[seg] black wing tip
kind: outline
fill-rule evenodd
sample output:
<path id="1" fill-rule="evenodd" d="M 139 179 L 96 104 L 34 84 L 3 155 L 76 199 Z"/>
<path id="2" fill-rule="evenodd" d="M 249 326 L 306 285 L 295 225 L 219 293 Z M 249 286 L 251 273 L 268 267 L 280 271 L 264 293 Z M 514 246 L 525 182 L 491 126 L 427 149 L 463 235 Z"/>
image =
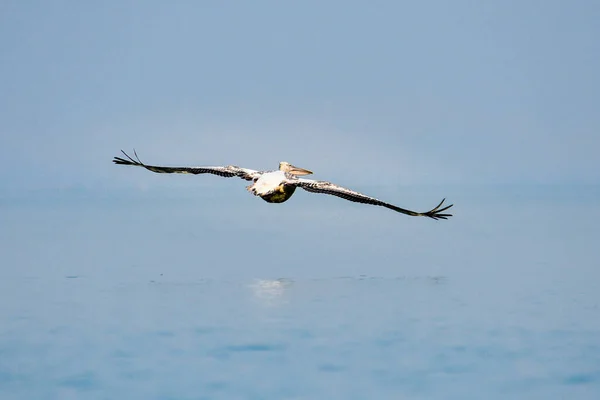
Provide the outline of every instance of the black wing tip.
<path id="1" fill-rule="evenodd" d="M 122 159 L 123 158 L 118 157 L 114 157 L 112 161 L 116 164 L 123 165 L 131 165 L 132 163 L 130 161 Z"/>
<path id="2" fill-rule="evenodd" d="M 446 213 L 442 213 L 454 206 L 453 205 L 453 204 L 447 206 L 443 208 L 440 208 L 443 204 L 445 200 L 445 197 L 436 207 L 431 210 L 421 215 L 429 217 L 435 220 L 444 219 L 442 220 L 447 220 L 448 218 L 453 216 L 453 214 Z"/>
<path id="3" fill-rule="evenodd" d="M 134 152 L 135 160 L 124 151 L 122 149 L 121 152 L 127 159 L 126 159 L 119 157 L 114 157 L 112 161 L 116 164 L 121 165 L 129 165 L 144 166 L 144 165 L 139 158 L 135 149 L 134 148 Z"/>

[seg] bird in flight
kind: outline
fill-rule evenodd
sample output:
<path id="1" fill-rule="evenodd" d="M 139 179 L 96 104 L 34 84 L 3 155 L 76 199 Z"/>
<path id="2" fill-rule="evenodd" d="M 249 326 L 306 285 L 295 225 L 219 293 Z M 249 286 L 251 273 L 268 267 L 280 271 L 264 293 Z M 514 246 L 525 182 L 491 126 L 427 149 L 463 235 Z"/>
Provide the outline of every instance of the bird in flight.
<path id="1" fill-rule="evenodd" d="M 300 176 L 311 175 L 312 171 L 294 166 L 286 162 L 280 162 L 278 170 L 268 171 L 259 171 L 233 166 L 172 167 L 147 165 L 142 163 L 134 149 L 135 160 L 122 150 L 121 151 L 126 158 L 114 157 L 113 162 L 119 165 L 128 165 L 141 167 L 156 173 L 208 174 L 217 175 L 223 177 L 238 177 L 253 183 L 246 187 L 248 191 L 270 203 L 282 203 L 289 199 L 299 187 L 309 192 L 327 194 L 339 197 L 349 201 L 380 206 L 411 216 L 425 216 L 436 220 L 441 219 L 446 219 L 453 214 L 443 213 L 454 205 L 450 205 L 441 208 L 445 198 L 434 208 L 425 212 L 417 212 L 395 206 L 375 198 L 337 185 L 330 182 L 300 178 Z"/>

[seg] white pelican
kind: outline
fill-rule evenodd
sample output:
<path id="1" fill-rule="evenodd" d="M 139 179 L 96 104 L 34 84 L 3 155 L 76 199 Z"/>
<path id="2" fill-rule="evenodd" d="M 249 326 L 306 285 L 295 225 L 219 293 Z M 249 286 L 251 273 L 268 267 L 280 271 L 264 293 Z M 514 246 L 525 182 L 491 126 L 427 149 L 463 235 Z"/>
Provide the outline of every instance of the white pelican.
<path id="1" fill-rule="evenodd" d="M 127 159 L 114 157 L 113 162 L 117 164 L 139 166 L 156 173 L 212 174 L 224 177 L 237 177 L 254 182 L 246 188 L 253 194 L 270 203 L 282 203 L 289 199 L 293 194 L 297 187 L 313 193 L 322 193 L 337 196 L 350 201 L 380 206 L 411 216 L 424 216 L 436 219 L 446 219 L 453 214 L 442 213 L 453 205 L 441 208 L 445 198 L 432 210 L 425 212 L 417 212 L 401 208 L 374 198 L 329 182 L 306 179 L 297 177 L 312 174 L 312 171 L 294 166 L 286 162 L 280 162 L 278 170 L 270 171 L 259 171 L 233 166 L 178 167 L 153 166 L 142 163 L 134 150 L 135 160 L 121 150 Z"/>

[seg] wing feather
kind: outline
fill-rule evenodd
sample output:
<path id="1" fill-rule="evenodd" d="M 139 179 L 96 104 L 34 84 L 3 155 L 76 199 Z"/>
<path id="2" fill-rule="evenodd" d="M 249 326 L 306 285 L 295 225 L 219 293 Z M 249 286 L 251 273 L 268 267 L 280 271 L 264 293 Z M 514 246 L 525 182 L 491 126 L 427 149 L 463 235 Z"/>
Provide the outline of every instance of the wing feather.
<path id="1" fill-rule="evenodd" d="M 334 184 L 326 181 L 319 181 L 304 179 L 299 179 L 293 183 L 298 187 L 310 192 L 327 194 L 339 197 L 349 201 L 380 206 L 411 216 L 426 216 L 435 219 L 446 219 L 453 215 L 443 212 L 449 209 L 453 204 L 440 209 L 445 200 L 444 198 L 435 208 L 426 212 L 417 212 L 399 207 L 382 201 L 378 199 Z"/>
<path id="2" fill-rule="evenodd" d="M 258 171 L 234 166 L 217 166 L 195 167 L 173 167 L 146 165 L 139 158 L 134 149 L 135 160 L 122 150 L 121 151 L 127 159 L 119 157 L 113 157 L 113 163 L 120 165 L 128 165 L 139 166 L 156 173 L 172 173 L 195 174 L 203 174 L 207 173 L 224 177 L 238 177 L 250 181 L 257 179 L 262 174 Z"/>

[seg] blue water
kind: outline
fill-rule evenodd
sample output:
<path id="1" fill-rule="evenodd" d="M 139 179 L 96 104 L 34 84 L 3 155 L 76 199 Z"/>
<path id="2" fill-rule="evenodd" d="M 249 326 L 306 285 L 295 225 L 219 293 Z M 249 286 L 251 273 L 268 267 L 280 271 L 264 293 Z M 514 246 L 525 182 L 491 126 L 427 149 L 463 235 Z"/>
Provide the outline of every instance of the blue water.
<path id="1" fill-rule="evenodd" d="M 284 205 L 271 205 L 250 197 L 237 187 L 221 194 L 132 192 L 123 194 L 51 193 L 5 196 L 0 203 L 0 399 L 563 399 L 600 399 L 600 190 L 596 187 L 568 188 L 451 188 L 442 192 L 456 203 L 454 219 L 438 222 L 397 215 L 385 210 L 312 195 L 297 195 Z M 402 204 L 433 204 L 441 190 L 412 188 L 405 194 L 380 187 L 386 198 L 406 198 Z"/>

